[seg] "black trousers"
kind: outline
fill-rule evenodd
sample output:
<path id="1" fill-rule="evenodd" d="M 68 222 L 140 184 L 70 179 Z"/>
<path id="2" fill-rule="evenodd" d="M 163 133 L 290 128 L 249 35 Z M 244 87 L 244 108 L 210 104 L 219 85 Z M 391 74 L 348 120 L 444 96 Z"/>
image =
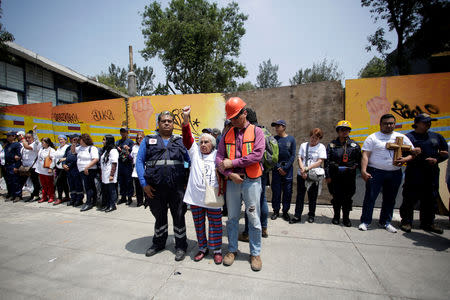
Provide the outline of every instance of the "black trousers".
<path id="1" fill-rule="evenodd" d="M 134 193 L 133 182 L 132 177 L 133 165 L 129 163 L 125 163 L 119 162 L 118 167 L 118 181 L 120 194 L 123 198 L 126 197 L 132 197 Z"/>
<path id="2" fill-rule="evenodd" d="M 139 204 L 143 204 L 144 194 L 143 189 L 140 183 L 139 178 L 133 178 L 135 190 L 136 197 L 137 199 L 137 203 Z"/>
<path id="3" fill-rule="evenodd" d="M 295 217 L 300 218 L 303 212 L 305 194 L 308 193 L 308 198 L 309 210 L 308 215 L 311 217 L 315 217 L 316 204 L 318 195 L 318 183 L 313 183 L 310 188 L 306 191 L 305 180 L 299 175 L 297 175 L 297 193 L 295 211 Z"/>
<path id="4" fill-rule="evenodd" d="M 334 174 L 330 176 L 331 182 L 328 186 L 329 191 L 333 198 L 331 201 L 333 206 L 335 216 L 339 216 L 341 208 L 343 213 L 348 215 L 348 214 L 352 209 L 352 198 L 355 193 L 356 189 L 356 173 L 353 171 L 345 171 L 341 173 Z"/>
<path id="5" fill-rule="evenodd" d="M 434 222 L 437 203 L 437 199 L 439 195 L 439 169 L 437 168 L 429 169 L 431 168 L 424 168 L 422 169 L 407 169 L 405 173 L 405 182 L 403 186 L 403 201 L 400 209 L 400 213 L 402 220 L 402 224 L 408 224 L 412 225 L 413 219 L 414 208 L 420 200 L 420 222 L 422 226 L 431 226 Z"/>
<path id="6" fill-rule="evenodd" d="M 31 195 L 31 196 L 38 197 L 41 190 L 41 187 L 39 179 L 39 175 L 40 174 L 36 173 L 35 168 L 31 168 L 30 171 L 30 177 L 20 176 L 21 182 L 20 184 L 22 188 L 25 184 L 28 178 L 30 178 L 32 182 L 33 186 L 33 191 Z"/>
<path id="7" fill-rule="evenodd" d="M 180 185 L 176 187 L 162 186 L 153 186 L 155 189 L 154 193 L 154 198 L 151 199 L 145 194 L 146 201 L 150 206 L 151 211 L 156 220 L 155 224 L 153 240 L 153 245 L 159 248 L 164 248 L 168 237 L 168 221 L 167 213 L 168 211 L 168 206 L 172 215 L 174 229 L 175 245 L 175 249 L 187 250 L 186 226 L 185 221 L 186 205 L 183 201 L 184 193 L 184 185 Z"/>
<path id="8" fill-rule="evenodd" d="M 58 198 L 62 200 L 63 198 L 63 193 L 64 191 L 65 198 L 68 199 L 69 197 L 69 189 L 67 177 L 67 173 L 64 169 L 60 169 L 56 168 L 56 177 L 57 175 L 56 187 Z"/>

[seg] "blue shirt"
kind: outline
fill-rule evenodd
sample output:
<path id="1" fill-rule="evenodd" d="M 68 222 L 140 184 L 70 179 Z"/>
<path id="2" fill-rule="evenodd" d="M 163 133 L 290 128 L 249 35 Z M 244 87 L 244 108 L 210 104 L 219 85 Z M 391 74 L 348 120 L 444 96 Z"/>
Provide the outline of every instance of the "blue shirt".
<path id="1" fill-rule="evenodd" d="M 144 176 L 145 174 L 145 165 L 146 147 L 145 138 L 144 141 L 140 144 L 136 160 L 136 170 L 138 177 L 140 183 L 142 187 L 144 187 L 148 185 L 146 181 Z M 189 154 L 188 153 L 186 148 L 185 151 L 184 155 L 185 161 L 190 162 Z M 163 141 L 166 148 L 170 139 L 163 139 Z"/>
<path id="2" fill-rule="evenodd" d="M 276 135 L 274 138 L 277 140 L 279 148 L 279 157 L 278 162 L 276 165 L 275 169 L 278 169 L 280 167 L 286 172 L 291 168 L 296 158 L 296 142 L 293 136 L 279 137 L 281 136 Z"/>

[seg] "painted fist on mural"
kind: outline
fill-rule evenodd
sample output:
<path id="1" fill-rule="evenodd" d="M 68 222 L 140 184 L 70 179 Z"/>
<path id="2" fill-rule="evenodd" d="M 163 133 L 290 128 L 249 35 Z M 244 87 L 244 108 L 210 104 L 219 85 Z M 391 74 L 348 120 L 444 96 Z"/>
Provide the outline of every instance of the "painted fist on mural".
<path id="1" fill-rule="evenodd" d="M 386 78 L 381 78 L 380 96 L 376 96 L 372 98 L 367 101 L 366 106 L 370 116 L 370 125 L 375 125 L 379 124 L 379 121 L 382 115 L 390 113 L 391 105 L 387 98 L 386 93 Z"/>
<path id="2" fill-rule="evenodd" d="M 149 121 L 154 111 L 150 98 L 142 98 L 137 101 L 133 103 L 132 102 L 132 107 L 133 115 L 136 121 L 136 124 L 137 128 L 142 129 L 149 129 Z"/>

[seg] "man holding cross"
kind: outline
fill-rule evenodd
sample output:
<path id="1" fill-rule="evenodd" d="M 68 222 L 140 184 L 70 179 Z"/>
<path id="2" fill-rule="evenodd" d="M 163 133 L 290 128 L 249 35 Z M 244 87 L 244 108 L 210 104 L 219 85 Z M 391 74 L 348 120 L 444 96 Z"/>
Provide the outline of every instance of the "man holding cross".
<path id="1" fill-rule="evenodd" d="M 366 231 L 372 220 L 373 209 L 377 198 L 381 189 L 383 198 L 381 211 L 379 221 L 380 226 L 384 227 L 389 232 L 394 233 L 398 231 L 391 223 L 395 201 L 402 178 L 402 173 L 401 166 L 414 157 L 411 154 L 405 157 L 401 155 L 407 148 L 412 149 L 412 142 L 404 135 L 394 131 L 396 122 L 395 117 L 391 114 L 386 114 L 380 117 L 380 131 L 369 135 L 365 141 L 362 148 L 361 173 L 363 178 L 366 182 L 366 188 L 361 219 L 360 230 Z"/>

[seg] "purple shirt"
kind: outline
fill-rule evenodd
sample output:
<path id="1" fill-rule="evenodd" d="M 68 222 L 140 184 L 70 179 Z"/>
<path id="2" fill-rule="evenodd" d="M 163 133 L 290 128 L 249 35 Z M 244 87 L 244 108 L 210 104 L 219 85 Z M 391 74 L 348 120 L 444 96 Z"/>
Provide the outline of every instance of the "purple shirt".
<path id="1" fill-rule="evenodd" d="M 245 173 L 244 168 L 262 160 L 265 149 L 265 141 L 264 134 L 261 128 L 255 126 L 255 140 L 253 150 L 251 153 L 244 157 L 242 157 L 242 152 L 243 138 L 245 129 L 251 124 L 247 121 L 243 129 L 233 128 L 229 130 L 235 130 L 236 136 L 236 153 L 235 158 L 236 159 L 232 160 L 233 167 L 232 169 L 228 169 L 221 173 L 226 176 L 230 175 L 231 172 L 238 173 Z M 225 136 L 223 136 L 219 143 L 215 162 L 217 167 L 224 158 L 227 158 L 225 143 Z"/>

